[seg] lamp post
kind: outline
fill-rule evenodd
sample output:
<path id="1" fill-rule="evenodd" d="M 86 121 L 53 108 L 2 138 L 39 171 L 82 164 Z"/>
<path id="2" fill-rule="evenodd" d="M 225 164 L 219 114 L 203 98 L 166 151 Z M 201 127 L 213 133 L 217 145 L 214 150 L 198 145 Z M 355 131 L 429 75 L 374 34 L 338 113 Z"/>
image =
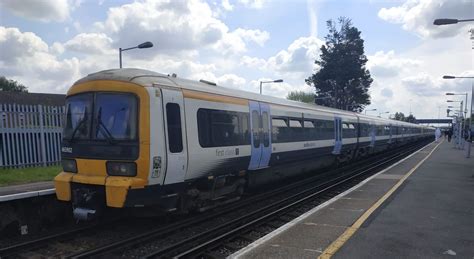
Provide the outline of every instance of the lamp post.
<path id="1" fill-rule="evenodd" d="M 458 124 L 458 134 L 457 141 L 458 147 L 460 150 L 463 145 L 462 144 L 462 130 L 464 129 L 463 112 L 463 101 L 459 101 L 447 100 L 448 103 L 457 102 L 461 103 L 460 104 L 460 121 Z"/>
<path id="2" fill-rule="evenodd" d="M 378 116 L 379 117 L 381 117 L 382 114 L 386 114 L 391 112 L 387 111 L 385 112 L 380 112 Z"/>
<path id="3" fill-rule="evenodd" d="M 468 139 L 471 143 L 472 141 L 472 132 L 474 129 L 474 113 L 473 109 L 474 95 L 474 80 L 472 81 L 471 82 L 471 97 L 470 118 L 470 123 L 468 133 Z M 474 77 L 472 76 L 459 76 L 445 75 L 444 74 L 443 79 L 474 79 Z M 466 95 L 465 113 L 465 117 L 466 119 L 468 93 L 464 93 L 466 94 L 458 94 L 461 95 Z M 471 146 L 469 142 L 467 155 L 466 157 L 470 158 L 470 150 Z M 457 94 L 451 93 L 446 93 L 446 95 L 455 95 Z"/>
<path id="4" fill-rule="evenodd" d="M 456 24 L 460 22 L 465 22 L 474 21 L 474 19 L 455 19 L 443 18 L 441 19 L 435 19 L 433 23 L 435 25 L 443 25 Z"/>
<path id="5" fill-rule="evenodd" d="M 283 79 L 276 79 L 278 80 L 264 81 L 260 81 L 260 94 L 262 94 L 262 84 L 267 83 L 282 83 L 283 81 Z"/>
<path id="6" fill-rule="evenodd" d="M 126 48 L 119 48 L 119 67 L 122 68 L 122 52 L 125 51 L 138 48 L 141 49 L 145 48 L 149 48 L 153 47 L 153 43 L 148 41 L 143 43 L 142 43 L 134 47 Z"/>
<path id="7" fill-rule="evenodd" d="M 465 102 L 464 113 L 464 117 L 467 118 L 467 107 L 468 93 L 447 93 L 445 94 L 450 96 L 459 95 L 465 95 Z"/>
<path id="8" fill-rule="evenodd" d="M 377 111 L 377 109 L 368 109 L 370 110 L 365 110 L 365 116 L 367 113 L 367 111 Z"/>
<path id="9" fill-rule="evenodd" d="M 466 157 L 468 158 L 470 157 L 470 153 L 472 140 L 472 135 L 471 135 L 474 128 L 473 115 L 474 114 L 473 110 L 474 92 L 474 82 L 472 82 L 471 97 L 470 122 L 471 120 L 470 126 L 469 133 L 468 131 L 469 137 L 469 142 L 468 149 Z M 460 22 L 470 22 L 474 21 L 474 19 L 455 19 L 443 18 L 441 19 L 435 19 L 433 23 L 435 25 L 443 25 L 456 24 Z M 472 77 L 461 77 L 447 76 L 443 76 L 444 79 L 466 78 L 474 78 Z M 471 34 L 471 39 L 474 39 L 474 30 L 472 29 L 470 30 Z M 467 101 L 466 104 L 467 106 Z"/>

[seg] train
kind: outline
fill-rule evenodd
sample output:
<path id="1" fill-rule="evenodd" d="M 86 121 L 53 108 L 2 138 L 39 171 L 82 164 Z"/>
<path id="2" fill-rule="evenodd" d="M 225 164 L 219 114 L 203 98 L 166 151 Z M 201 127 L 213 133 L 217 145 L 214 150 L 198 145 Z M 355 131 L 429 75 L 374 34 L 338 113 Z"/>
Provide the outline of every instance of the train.
<path id="1" fill-rule="evenodd" d="M 126 68 L 106 70 L 90 74 L 74 83 L 68 91 L 66 99 L 66 111 L 61 150 L 62 160 L 62 171 L 54 178 L 57 200 L 71 202 L 74 217 L 79 220 L 93 219 L 106 208 L 152 208 L 165 213 L 194 210 L 239 197 L 249 189 L 319 169 L 346 163 L 422 139 L 434 136 L 434 128 L 424 126 L 263 95 L 219 86 L 206 80 L 195 81 L 141 69 Z"/>

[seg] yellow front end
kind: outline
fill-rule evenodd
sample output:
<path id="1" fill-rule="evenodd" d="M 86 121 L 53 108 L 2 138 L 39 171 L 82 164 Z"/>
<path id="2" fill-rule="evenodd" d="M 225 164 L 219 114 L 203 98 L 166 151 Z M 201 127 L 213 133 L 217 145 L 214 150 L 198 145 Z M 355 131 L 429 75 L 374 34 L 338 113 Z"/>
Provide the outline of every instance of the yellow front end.
<path id="1" fill-rule="evenodd" d="M 138 158 L 125 162 L 130 163 L 135 163 L 136 167 L 136 176 L 113 176 L 108 174 L 107 163 L 114 162 L 113 154 L 109 159 L 100 158 L 96 159 L 88 157 L 84 158 L 74 157 L 73 146 L 80 141 L 71 141 L 71 147 L 63 145 L 63 160 L 66 155 L 68 160 L 74 159 L 76 167 L 76 172 L 62 172 L 54 178 L 57 198 L 63 201 L 72 201 L 74 194 L 73 186 L 88 186 L 105 189 L 105 202 L 108 207 L 120 208 L 124 207 L 128 191 L 131 189 L 145 188 L 148 182 L 150 141 L 149 122 L 149 98 L 148 93 L 144 87 L 136 84 L 118 81 L 106 80 L 96 80 L 75 85 L 68 91 L 67 96 L 72 96 L 84 93 L 130 93 L 138 98 Z M 122 144 L 118 141 L 112 144 L 107 148 L 118 148 Z M 86 147 L 94 151 L 94 143 L 92 142 Z M 65 151 L 70 151 L 70 153 L 65 153 Z M 123 156 L 120 161 L 124 160 Z"/>

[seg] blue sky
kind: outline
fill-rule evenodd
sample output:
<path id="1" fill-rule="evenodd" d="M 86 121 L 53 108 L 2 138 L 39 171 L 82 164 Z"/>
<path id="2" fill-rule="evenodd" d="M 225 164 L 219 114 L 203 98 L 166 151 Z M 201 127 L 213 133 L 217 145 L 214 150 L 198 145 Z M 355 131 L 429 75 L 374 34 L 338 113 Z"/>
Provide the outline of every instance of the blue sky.
<path id="1" fill-rule="evenodd" d="M 409 102 L 416 117 L 437 117 L 439 109 L 445 116 L 446 100 L 445 91 L 470 91 L 470 82 L 465 80 L 447 81 L 441 79 L 442 74 L 473 75 L 473 58 L 469 31 L 473 24 L 463 24 L 442 27 L 431 25 L 434 18 L 470 18 L 474 13 L 472 0 L 366 0 L 310 0 L 306 1 L 236 0 L 177 0 L 104 1 L 81 0 L 1 0 L 0 5 L 0 74 L 16 80 L 28 86 L 32 92 L 64 93 L 73 82 L 91 72 L 117 67 L 117 48 L 132 46 L 148 39 L 156 44 L 152 49 L 124 52 L 124 67 L 138 67 L 198 80 L 203 79 L 216 81 L 219 85 L 257 92 L 259 80 L 283 78 L 284 84 L 266 85 L 265 94 L 283 97 L 291 90 L 312 91 L 310 87 L 304 84 L 304 79 L 319 68 L 313 64 L 327 32 L 325 21 L 343 16 L 352 19 L 354 25 L 361 31 L 369 61 L 367 65 L 374 79 L 371 89 L 372 104 L 368 107 L 384 111 L 409 113 Z"/>

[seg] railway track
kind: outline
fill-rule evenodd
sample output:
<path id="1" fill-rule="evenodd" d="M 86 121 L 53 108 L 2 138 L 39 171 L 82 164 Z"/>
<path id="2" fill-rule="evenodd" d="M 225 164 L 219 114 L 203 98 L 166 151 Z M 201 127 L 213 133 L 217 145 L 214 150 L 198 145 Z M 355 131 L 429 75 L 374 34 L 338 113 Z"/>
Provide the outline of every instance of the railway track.
<path id="1" fill-rule="evenodd" d="M 122 256 L 127 258 L 132 257 L 156 258 L 165 257 L 186 257 L 219 258 L 224 257 L 237 250 L 254 240 L 289 221 L 315 206 L 327 200 L 364 179 L 368 174 L 373 173 L 404 157 L 427 143 L 413 146 L 409 148 L 405 147 L 401 148 L 396 152 L 392 152 L 389 156 L 385 153 L 369 161 L 365 160 L 357 163 L 358 167 L 349 174 L 343 173 L 354 166 L 349 166 L 331 171 L 329 175 L 340 174 L 336 178 L 314 185 L 315 181 L 321 181 L 321 177 L 316 177 L 288 185 L 266 193 L 245 199 L 241 202 L 220 208 L 212 213 L 204 214 L 160 228 L 102 247 L 87 251 L 83 251 L 71 256 L 71 258 L 80 258 L 101 257 L 105 258 Z M 218 217 L 231 213 L 235 213 L 239 209 L 259 201 L 264 201 L 271 197 L 289 192 L 290 189 L 297 192 L 284 198 L 278 198 L 264 206 L 258 206 L 237 217 L 227 217 L 227 220 L 218 220 Z M 253 236 L 248 234 L 258 227 L 265 229 L 262 233 Z M 198 227 L 197 231 L 187 231 L 195 234 L 187 234 L 185 229 Z M 241 240 L 239 245 L 230 245 L 237 237 Z M 198 228 L 200 224 L 206 224 L 206 227 Z M 215 250 L 221 250 L 225 253 L 216 253 Z"/>
<path id="2" fill-rule="evenodd" d="M 319 185 L 300 192 L 280 201 L 274 203 L 229 222 L 224 223 L 206 231 L 190 237 L 167 247 L 146 254 L 143 258 L 223 258 L 238 250 L 254 240 L 249 234 L 256 229 L 262 228 L 266 233 L 268 229 L 274 229 L 292 220 L 311 208 L 320 204 L 362 181 L 366 176 L 379 171 L 383 167 L 394 162 L 418 149 L 418 145 L 405 152 L 395 154 L 385 159 L 349 175 L 343 175 L 330 180 Z"/>
<path id="3" fill-rule="evenodd" d="M 290 184 L 220 207 L 215 210 L 188 217 L 160 226 L 155 226 L 150 230 L 144 232 L 124 234 L 120 240 L 107 243 L 102 242 L 99 247 L 78 249 L 80 252 L 60 254 L 61 257 L 78 258 L 103 257 L 124 255 L 128 257 L 134 254 L 137 249 L 142 251 L 137 255 L 149 258 L 162 257 L 222 257 L 242 247 L 261 236 L 303 213 L 322 201 L 336 195 L 343 189 L 342 184 L 351 185 L 351 182 L 358 182 L 357 178 L 383 167 L 417 149 L 420 145 L 409 148 L 405 147 L 397 149 L 399 152 L 392 151 L 389 157 L 386 153 L 346 166 L 297 182 Z M 100 230 L 100 226 L 93 225 L 13 245 L 0 249 L 0 257 L 16 257 L 28 251 L 40 248 L 49 243 L 68 240 L 73 243 L 75 238 L 96 233 Z M 337 177 L 314 186 L 314 182 L 319 182 L 329 175 L 339 175 Z M 268 229 L 254 235 L 248 234 L 250 230 L 259 228 Z M 250 212 L 235 213 L 253 205 L 258 209 L 246 209 Z M 264 206 L 257 204 L 273 199 Z M 200 230 L 195 230 L 196 226 L 206 225 Z M 240 240 L 238 245 L 232 245 L 236 239 Z M 351 177 L 347 177 L 347 171 L 352 171 Z M 302 204 L 307 201 L 307 210 Z M 237 217 L 229 216 L 229 214 L 237 214 Z M 310 205 L 311 200 L 317 204 Z M 149 246 L 145 249 L 140 248 L 144 246 Z M 181 233 L 185 237 L 178 237 Z M 157 242 L 161 245 L 152 245 Z M 294 192 L 290 195 L 286 193 Z"/>

